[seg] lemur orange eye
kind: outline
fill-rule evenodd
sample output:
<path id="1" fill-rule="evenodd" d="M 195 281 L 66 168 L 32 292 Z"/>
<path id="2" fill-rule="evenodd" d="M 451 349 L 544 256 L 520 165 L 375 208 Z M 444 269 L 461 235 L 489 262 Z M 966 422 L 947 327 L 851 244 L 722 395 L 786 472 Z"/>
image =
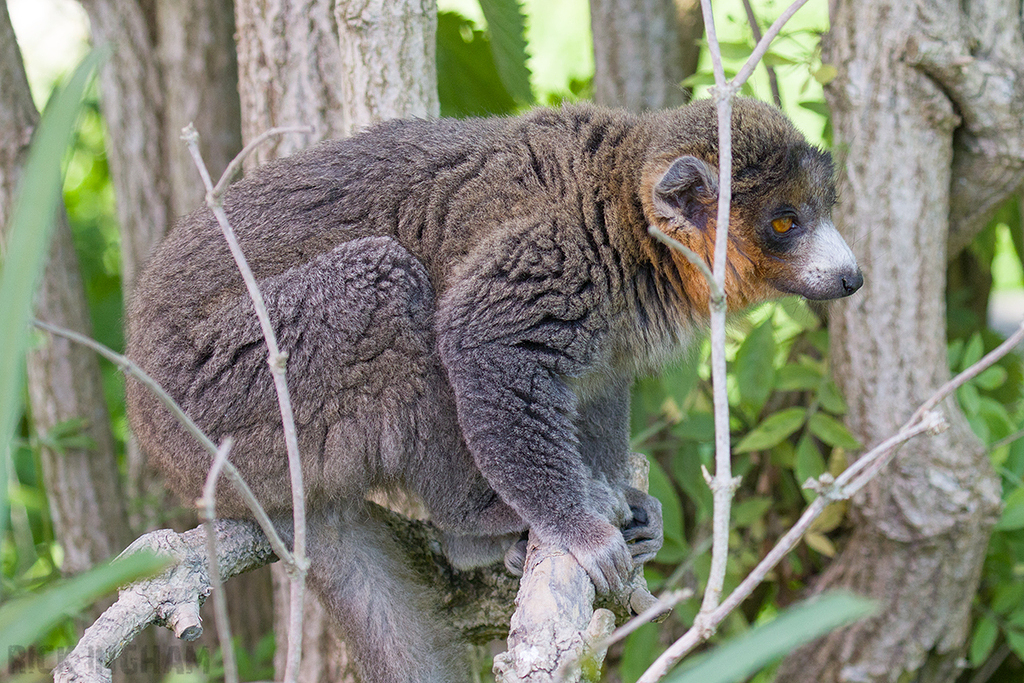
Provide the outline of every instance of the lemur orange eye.
<path id="1" fill-rule="evenodd" d="M 774 219 L 772 222 L 772 226 L 776 233 L 782 234 L 788 232 L 793 226 L 794 222 L 793 218 L 788 216 Z"/>

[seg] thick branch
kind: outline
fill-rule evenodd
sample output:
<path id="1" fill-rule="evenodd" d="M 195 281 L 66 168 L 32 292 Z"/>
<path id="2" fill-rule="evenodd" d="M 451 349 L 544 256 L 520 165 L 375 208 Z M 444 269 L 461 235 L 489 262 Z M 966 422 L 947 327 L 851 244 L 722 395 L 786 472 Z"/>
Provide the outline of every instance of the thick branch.
<path id="1" fill-rule="evenodd" d="M 145 549 L 176 558 L 177 564 L 160 576 L 137 583 L 123 589 L 118 600 L 87 630 L 74 650 L 55 670 L 55 683 L 98 683 L 110 680 L 110 665 L 118 655 L 143 629 L 152 624 L 167 626 L 182 640 L 195 640 L 203 633 L 198 610 L 212 591 L 208 567 L 206 530 L 200 527 L 181 534 L 168 530 L 160 530 L 141 536 L 124 553 Z M 480 643 L 504 636 L 507 630 L 517 582 L 501 566 L 461 573 L 452 570 L 439 551 L 440 535 L 432 524 L 410 520 L 380 507 L 374 514 L 379 515 L 393 532 L 399 548 L 412 559 L 418 572 L 445 600 L 444 608 L 455 628 L 471 641 Z M 216 520 L 215 525 L 217 537 L 217 565 L 223 580 L 275 561 L 276 557 L 260 528 L 253 522 L 237 520 Z"/>

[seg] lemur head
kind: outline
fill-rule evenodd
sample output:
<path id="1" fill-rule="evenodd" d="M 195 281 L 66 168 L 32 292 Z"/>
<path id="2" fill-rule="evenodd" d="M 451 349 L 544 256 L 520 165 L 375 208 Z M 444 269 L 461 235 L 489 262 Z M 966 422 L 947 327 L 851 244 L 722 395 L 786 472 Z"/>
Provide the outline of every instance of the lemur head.
<path id="1" fill-rule="evenodd" d="M 830 155 L 809 145 L 796 129 L 775 107 L 746 98 L 734 101 L 732 136 L 732 187 L 726 291 L 730 307 L 741 307 L 791 293 L 815 300 L 835 299 L 855 293 L 864 282 L 853 254 L 832 223 L 831 210 L 835 200 L 834 171 Z M 690 248 L 710 264 L 713 258 L 718 198 L 718 145 L 717 114 L 713 102 L 701 101 L 666 115 L 655 127 L 656 150 L 645 167 L 641 198 L 648 222 Z M 702 275 L 680 254 L 671 255 L 684 288 L 690 293 L 707 291 Z"/>

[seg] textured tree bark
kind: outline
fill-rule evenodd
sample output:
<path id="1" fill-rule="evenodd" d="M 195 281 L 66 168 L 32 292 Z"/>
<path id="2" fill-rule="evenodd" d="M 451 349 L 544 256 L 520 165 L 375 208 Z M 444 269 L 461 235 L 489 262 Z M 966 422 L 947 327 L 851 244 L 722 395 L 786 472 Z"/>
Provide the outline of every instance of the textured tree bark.
<path id="1" fill-rule="evenodd" d="M 119 552 L 132 537 L 126 525 L 122 494 L 98 363 L 92 352 L 57 339 L 49 339 L 29 354 L 27 375 L 33 421 L 38 432 L 45 433 L 61 422 L 84 419 L 83 435 L 95 442 L 91 448 L 42 449 L 42 464 L 56 537 L 64 549 L 63 574 L 74 575 Z M 28 150 L 28 142 L 38 120 L 4 2 L 0 2 L 0 83 L 3 90 L 0 107 L 0 225 L 6 226 L 17 180 Z M 36 315 L 56 324 L 89 334 L 91 329 L 85 295 L 64 209 L 59 210 L 50 255 L 36 300 Z"/>
<path id="2" fill-rule="evenodd" d="M 317 130 L 311 135 L 288 134 L 267 142 L 246 160 L 246 168 L 253 168 L 271 159 L 288 155 L 322 139 L 343 137 L 375 122 L 391 118 L 439 115 L 435 61 L 436 3 L 432 0 L 356 0 L 332 2 L 327 0 L 239 0 L 235 3 L 243 139 L 246 143 L 272 126 L 311 125 Z M 355 672 L 347 661 L 336 628 L 315 597 L 306 592 L 301 681 L 355 681 Z M 276 668 L 282 674 L 286 649 L 288 579 L 281 567 L 273 566 L 278 644 Z M 408 508 L 391 504 L 392 509 L 409 512 Z"/>
<path id="3" fill-rule="evenodd" d="M 625 107 L 637 111 L 681 106 L 688 100 L 688 93 L 680 84 L 683 79 L 695 72 L 704 28 L 699 2 L 693 0 L 592 0 L 590 7 L 595 60 L 594 99 L 600 105 Z"/>
<path id="4" fill-rule="evenodd" d="M 168 141 L 165 134 L 165 93 L 155 45 L 155 19 L 140 2 L 133 0 L 85 0 L 83 4 L 89 14 L 94 44 L 109 46 L 113 53 L 101 71 L 99 80 L 103 112 L 108 128 L 108 158 L 115 189 L 122 247 L 122 279 L 124 293 L 131 292 L 135 278 L 149 252 L 166 232 L 171 220 L 170 187 L 167 176 Z"/>
<path id="5" fill-rule="evenodd" d="M 832 30 L 824 46 L 825 61 L 836 65 L 840 75 L 827 92 L 832 109 L 837 148 L 843 150 L 840 176 L 842 203 L 835 220 L 863 264 L 866 285 L 859 295 L 833 308 L 831 322 L 834 370 L 850 405 L 849 425 L 868 447 L 890 434 L 948 375 L 945 334 L 944 286 L 955 131 L 961 121 L 942 86 L 908 62 L 907 45 L 920 30 L 919 4 L 863 0 L 836 0 L 832 6 Z M 977 584 L 990 530 L 999 509 L 999 485 L 983 449 L 952 401 L 943 406 L 953 428 L 943 434 L 907 444 L 887 472 L 862 493 L 851 507 L 856 529 L 847 547 L 827 571 L 817 588 L 850 587 L 882 602 L 878 616 L 838 632 L 793 655 L 779 670 L 779 679 L 788 683 L 895 682 L 906 676 L 925 683 L 954 680 L 970 623 L 970 606 Z M 955 2 L 946 21 L 953 26 L 957 20 Z"/>
<path id="6" fill-rule="evenodd" d="M 117 554 L 132 538 L 126 519 L 124 500 L 98 361 L 90 351 L 61 339 L 48 338 L 27 355 L 27 379 L 33 423 L 38 433 L 46 433 L 62 422 L 83 420 L 81 435 L 93 441 L 89 448 L 41 449 L 41 463 L 55 536 L 65 553 L 61 570 L 64 575 L 75 575 Z M 0 0 L 0 237 L 6 229 L 16 186 L 38 118 L 4 0 Z M 58 211 L 49 256 L 35 301 L 35 315 L 50 322 L 90 335 L 91 324 L 70 228 L 62 204 Z M 156 680 L 141 674 L 139 681 Z"/>
<path id="7" fill-rule="evenodd" d="M 168 155 L 167 170 L 170 181 L 171 217 L 187 214 L 203 204 L 205 193 L 194 163 L 186 147 L 180 140 L 181 130 L 191 122 L 200 134 L 200 149 L 211 174 L 219 175 L 241 148 L 240 110 L 237 61 L 234 43 L 234 8 L 232 0 L 161 0 L 156 5 L 158 38 L 157 49 L 164 80 L 165 102 L 164 120 Z"/>

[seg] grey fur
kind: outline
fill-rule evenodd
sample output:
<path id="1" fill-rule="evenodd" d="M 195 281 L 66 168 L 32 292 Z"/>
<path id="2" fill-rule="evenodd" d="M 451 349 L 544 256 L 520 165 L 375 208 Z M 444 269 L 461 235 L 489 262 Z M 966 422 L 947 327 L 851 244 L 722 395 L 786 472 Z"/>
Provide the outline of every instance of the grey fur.
<path id="1" fill-rule="evenodd" d="M 659 502 L 625 484 L 630 384 L 637 373 L 655 369 L 684 346 L 707 314 L 672 254 L 646 234 L 649 223 L 693 231 L 705 230 L 718 148 L 714 107 L 703 104 L 642 117 L 585 106 L 536 111 L 519 118 L 388 122 L 348 140 L 328 143 L 264 167 L 230 188 L 225 207 L 267 302 L 287 363 L 310 509 L 312 580 L 354 644 L 367 681 L 453 681 L 465 676 L 460 658 L 450 654 L 450 639 L 361 501 L 370 489 L 406 488 L 423 498 L 457 567 L 502 559 L 521 567 L 520 534 L 528 527 L 571 551 L 602 591 L 617 588 L 634 562 L 652 558 L 662 543 Z M 129 308 L 129 355 L 162 384 L 215 441 L 231 433 L 235 440 L 232 459 L 267 510 L 285 520 L 291 504 L 283 439 L 265 349 L 252 307 L 211 214 L 204 209 L 184 218 L 152 257 Z M 732 228 L 745 255 L 765 247 L 763 207 L 785 190 L 824 216 L 831 207 L 831 174 L 784 117 L 766 105 L 744 100 L 736 103 L 736 204 L 745 217 Z M 199 494 L 209 458 L 151 397 L 129 382 L 129 412 L 138 438 L 176 491 L 188 500 Z M 221 515 L 246 515 L 234 492 L 224 485 L 218 491 Z M 689 214 L 665 217 L 673 191 Z M 756 282 L 772 280 L 782 277 L 775 265 Z M 697 161 L 666 169 L 684 155 Z M 704 184 L 686 181 L 685 175 L 711 178 Z"/>

